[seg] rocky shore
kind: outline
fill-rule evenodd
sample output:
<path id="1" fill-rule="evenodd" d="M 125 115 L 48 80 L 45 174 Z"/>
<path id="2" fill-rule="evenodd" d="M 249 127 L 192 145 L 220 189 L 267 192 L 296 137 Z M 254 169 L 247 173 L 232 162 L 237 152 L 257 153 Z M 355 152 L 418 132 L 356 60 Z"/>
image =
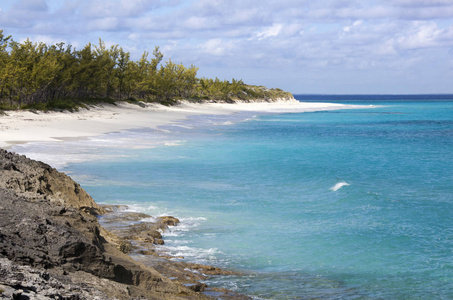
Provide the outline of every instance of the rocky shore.
<path id="1" fill-rule="evenodd" d="M 150 219 L 148 215 L 127 212 L 119 206 L 100 206 L 75 182 L 68 176 L 43 163 L 0 149 L 0 299 L 213 299 L 250 299 L 224 289 L 209 288 L 201 281 L 209 276 L 224 275 L 234 275 L 234 273 L 213 267 L 176 261 L 171 257 L 162 256 L 154 250 L 154 245 L 164 243 L 161 233 L 169 226 L 177 226 L 179 220 L 172 217 L 157 218 L 155 222 L 143 222 L 143 218 Z M 139 261 L 132 259 L 129 254 L 146 258 Z"/>

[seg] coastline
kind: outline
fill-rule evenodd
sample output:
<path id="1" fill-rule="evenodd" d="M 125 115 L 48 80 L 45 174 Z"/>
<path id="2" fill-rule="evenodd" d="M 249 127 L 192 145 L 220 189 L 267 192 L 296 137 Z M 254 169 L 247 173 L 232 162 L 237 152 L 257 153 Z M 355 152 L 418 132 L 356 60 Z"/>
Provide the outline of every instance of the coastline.
<path id="1" fill-rule="evenodd" d="M 238 102 L 233 104 L 227 103 L 194 103 L 182 102 L 178 105 L 170 107 L 156 104 L 148 104 L 144 107 L 127 103 L 120 103 L 113 105 L 94 106 L 89 109 L 81 109 L 75 112 L 55 112 L 17 111 L 8 111 L 0 117 L 0 148 L 9 149 L 16 144 L 31 142 L 60 142 L 73 139 L 80 139 L 97 136 L 108 133 L 140 128 L 156 129 L 160 126 L 167 125 L 195 115 L 226 115 L 246 111 L 260 113 L 293 113 L 355 108 L 359 106 L 328 103 L 304 103 L 291 99 L 274 102 Z"/>
<path id="2" fill-rule="evenodd" d="M 220 295 L 225 299 L 251 299 L 228 290 L 209 288 L 199 281 L 212 274 L 232 274 L 217 268 L 196 264 L 172 262 L 169 257 L 161 257 L 154 252 L 154 245 L 164 241 L 156 237 L 169 226 L 174 226 L 180 221 L 170 216 L 159 218 L 153 223 L 140 223 L 133 225 L 128 222 L 143 218 L 145 214 L 112 213 L 115 207 L 100 206 L 75 182 L 68 176 L 41 162 L 32 160 L 23 156 L 0 149 L 0 213 L 3 217 L 0 222 L 0 299 L 150 299 L 212 299 L 210 295 Z M 140 240 L 145 243 L 150 264 L 146 265 L 134 259 L 131 255 L 137 247 L 132 244 Z M 126 221 L 127 225 L 120 233 L 110 226 L 103 227 L 98 220 L 103 215 L 109 220 L 114 219 L 114 223 Z"/>
<path id="3" fill-rule="evenodd" d="M 217 103 L 205 103 L 201 104 L 185 103 L 172 107 L 157 105 L 151 105 L 144 107 L 137 106 L 132 104 L 108 105 L 81 110 L 73 113 L 65 112 L 52 112 L 48 113 L 40 112 L 20 111 L 8 112 L 8 115 L 0 117 L 0 130 L 2 134 L 0 140 L 0 147 L 8 149 L 18 143 L 37 142 L 61 142 L 74 139 L 82 139 L 101 135 L 107 133 L 140 128 L 149 128 L 153 129 L 186 119 L 191 116 L 202 115 L 229 115 L 242 112 L 248 112 L 268 114 L 299 112 L 354 108 L 359 106 L 324 103 L 303 103 L 295 101 L 283 101 L 272 103 L 239 103 L 235 104 Z M 161 270 L 167 270 L 172 265 L 166 261 Z M 189 287 L 198 293 L 199 285 Z M 235 295 L 236 299 L 242 298 L 242 295 Z M 204 290 L 204 286 L 199 287 Z"/>

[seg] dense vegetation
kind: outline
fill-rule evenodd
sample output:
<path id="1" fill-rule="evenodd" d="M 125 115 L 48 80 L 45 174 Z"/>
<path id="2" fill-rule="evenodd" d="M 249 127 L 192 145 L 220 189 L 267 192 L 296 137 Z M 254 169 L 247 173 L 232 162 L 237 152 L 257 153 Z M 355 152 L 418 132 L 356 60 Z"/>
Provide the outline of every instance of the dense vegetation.
<path id="1" fill-rule="evenodd" d="M 170 60 L 162 64 L 163 55 L 157 46 L 154 50 L 151 59 L 148 52 L 144 52 L 140 60 L 136 61 L 131 60 L 130 54 L 117 45 L 109 47 L 100 39 L 98 45 L 89 44 L 79 50 L 61 43 L 50 45 L 32 42 L 28 39 L 21 43 L 15 41 L 0 30 L 0 109 L 30 108 L 41 109 L 71 109 L 89 103 L 123 101 L 144 101 L 171 104 L 180 99 L 185 99 L 190 101 L 217 100 L 227 101 L 260 99 L 268 100 L 291 95 L 279 89 L 267 89 L 263 87 L 246 85 L 242 80 L 225 80 L 201 78 L 197 77 L 198 68 L 175 63 Z"/>

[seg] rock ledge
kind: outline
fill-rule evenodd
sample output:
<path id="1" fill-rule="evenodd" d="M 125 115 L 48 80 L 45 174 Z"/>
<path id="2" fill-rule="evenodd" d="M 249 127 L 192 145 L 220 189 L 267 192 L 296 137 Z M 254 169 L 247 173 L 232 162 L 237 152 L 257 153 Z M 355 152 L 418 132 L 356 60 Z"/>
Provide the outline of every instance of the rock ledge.
<path id="1" fill-rule="evenodd" d="M 132 259 L 126 252 L 136 251 L 130 239 L 111 232 L 100 225 L 97 216 L 108 211 L 95 203 L 93 199 L 76 183 L 68 176 L 43 163 L 0 149 L 0 299 L 213 299 L 204 293 L 208 288 L 198 281 L 206 277 L 194 277 L 187 279 L 187 274 L 202 266 L 184 263 L 173 263 L 166 259 L 157 255 L 150 255 L 156 259 L 146 264 Z M 170 217 L 157 219 L 155 231 L 176 225 L 179 220 Z M 153 244 L 159 244 L 162 237 L 152 233 L 145 244 L 150 253 L 153 253 Z M 215 296 L 222 295 L 222 299 L 249 299 L 243 296 L 221 291 Z M 136 229 L 133 238 L 143 236 L 143 231 Z M 199 272 L 209 274 L 207 269 L 216 270 L 212 267 L 206 267 L 207 271 Z"/>

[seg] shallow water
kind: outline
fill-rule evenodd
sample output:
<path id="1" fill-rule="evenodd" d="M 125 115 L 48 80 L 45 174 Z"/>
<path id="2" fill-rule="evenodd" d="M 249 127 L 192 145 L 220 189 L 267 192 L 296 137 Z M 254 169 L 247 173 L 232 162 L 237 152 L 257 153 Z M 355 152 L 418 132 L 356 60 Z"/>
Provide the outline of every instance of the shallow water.
<path id="1" fill-rule="evenodd" d="M 299 96 L 302 100 L 380 105 L 374 108 L 307 113 L 269 115 L 237 114 L 233 116 L 198 116 L 159 130 L 140 130 L 109 134 L 98 138 L 75 142 L 17 145 L 14 150 L 38 158 L 59 162 L 59 167 L 70 174 L 99 202 L 130 205 L 132 209 L 156 215 L 176 215 L 183 223 L 168 233 L 162 250 L 189 260 L 242 271 L 249 275 L 242 277 L 217 277 L 206 283 L 230 288 L 242 293 L 265 299 L 448 299 L 453 297 L 453 97 L 340 96 Z"/>

